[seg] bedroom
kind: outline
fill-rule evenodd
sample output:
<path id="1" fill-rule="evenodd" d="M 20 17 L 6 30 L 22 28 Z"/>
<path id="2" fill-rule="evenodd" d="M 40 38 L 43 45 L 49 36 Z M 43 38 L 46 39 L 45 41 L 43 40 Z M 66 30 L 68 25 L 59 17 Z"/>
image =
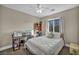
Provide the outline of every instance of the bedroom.
<path id="1" fill-rule="evenodd" d="M 77 19 L 79 19 L 78 14 L 79 16 L 79 9 L 78 5 L 68 4 L 70 5 L 66 4 L 59 4 L 61 5 L 54 4 L 56 5 L 52 4 L 32 4 L 34 5 L 30 4 L 20 4 L 22 5 L 18 4 L 20 5 L 12 4 L 13 5 L 3 4 L 5 5 L 0 5 L 0 52 L 1 56 L 3 54 L 5 55 L 10 54 L 8 55 L 15 54 L 13 55 L 19 54 L 17 55 L 24 54 L 25 55 L 30 54 L 28 55 L 36 54 L 40 55 L 42 54 L 44 55 L 49 54 L 47 55 L 54 54 L 59 54 L 60 51 L 60 54 L 70 54 L 70 50 L 72 50 L 70 46 L 71 46 L 75 49 L 79 48 L 78 46 L 79 42 L 79 35 L 78 37 L 79 33 L 79 29 L 78 25 L 79 20 Z M 14 46 L 12 39 L 12 34 L 23 33 L 25 34 L 26 31 L 28 35 L 29 34 L 31 33 L 34 36 L 30 36 L 29 38 L 22 47 L 19 48 L 21 49 L 15 48 L 19 50 L 14 51 L 12 47 Z M 64 39 L 63 43 L 59 44 L 61 43 L 57 44 L 57 46 L 56 47 L 58 46 L 62 48 L 59 48 L 59 52 L 58 50 L 57 52 L 58 48 L 53 47 L 50 48 L 56 48 L 54 49 L 53 50 L 53 51 L 48 52 L 50 47 L 46 45 L 47 46 L 45 46 L 41 44 L 46 44 L 53 46 L 51 45 L 55 46 L 51 43 L 55 43 L 52 41 L 56 39 L 50 39 L 49 37 L 48 40 L 46 34 L 51 34 L 50 37 L 52 34 L 48 32 L 50 31 L 54 32 L 54 37 L 55 35 L 56 34 L 56 36 L 61 36 L 62 33 L 62 38 L 61 40 L 61 38 L 56 38 L 62 41 L 62 40 L 63 38 Z M 55 30 L 55 23 L 54 19 L 55 21 L 55 19 L 58 20 L 56 19 L 61 20 L 56 23 L 56 24 L 60 24 L 58 28 Z M 34 45 L 35 46 L 30 46 L 30 49 L 28 49 L 30 44 L 29 44 L 31 41 L 31 45 L 33 45 L 34 42 Z M 50 21 L 52 22 L 52 26 L 53 27 L 49 26 L 51 23 L 48 22 Z M 54 50 L 57 50 L 54 53 L 53 52 Z M 38 24 L 43 24 L 39 26 L 38 25 Z M 57 33 L 55 33 L 55 31 L 59 32 Z M 61 49 L 64 47 L 63 46 L 66 46 L 63 48 L 65 49 Z M 25 43 L 23 42 L 25 41 L 20 42 L 23 43 Z M 48 44 L 48 42 L 52 42 L 50 43 Z M 37 47 L 35 45 L 39 45 Z M 26 47 L 28 47 L 27 49 L 26 51 Z M 76 53 L 71 52 L 74 54 Z M 44 9 L 44 11 L 41 10 Z M 27 38 L 27 37 L 25 38 L 26 40 Z M 30 50 L 29 52 L 27 51 Z M 38 52 L 39 49 L 39 54 Z M 46 52 L 44 53 L 41 52 Z M 49 53 L 51 52 L 52 52 L 53 53 Z M 26 46 L 27 44 L 28 46 Z M 75 44 L 75 48 L 74 46 Z M 34 25 L 35 24 L 37 25 Z M 40 35 L 37 35 L 38 34 Z M 36 40 L 33 40 L 34 39 Z M 65 42 L 65 45 L 64 44 Z M 44 47 L 46 48 L 43 48 Z M 37 52 L 36 50 L 37 49 Z"/>

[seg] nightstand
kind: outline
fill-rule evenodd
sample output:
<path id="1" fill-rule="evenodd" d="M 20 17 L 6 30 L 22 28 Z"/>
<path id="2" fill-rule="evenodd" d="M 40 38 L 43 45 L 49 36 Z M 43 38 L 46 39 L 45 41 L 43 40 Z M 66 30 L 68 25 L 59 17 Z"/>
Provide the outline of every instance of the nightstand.
<path id="1" fill-rule="evenodd" d="M 75 43 L 70 43 L 70 54 L 73 55 L 78 55 L 79 53 L 79 45 Z"/>

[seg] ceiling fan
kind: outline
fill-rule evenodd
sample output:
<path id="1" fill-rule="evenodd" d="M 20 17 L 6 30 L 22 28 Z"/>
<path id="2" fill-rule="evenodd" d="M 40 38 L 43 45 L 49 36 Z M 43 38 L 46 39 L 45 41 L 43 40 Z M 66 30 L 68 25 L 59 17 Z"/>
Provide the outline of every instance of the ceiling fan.
<path id="1" fill-rule="evenodd" d="M 54 11 L 54 9 L 50 9 L 46 7 L 42 6 L 44 5 L 39 4 L 35 5 L 38 6 L 36 8 L 36 12 L 41 14 L 42 13 L 47 10 L 52 11 Z"/>
<path id="2" fill-rule="evenodd" d="M 42 13 L 44 8 L 41 6 L 43 5 L 37 4 L 37 8 L 36 12 L 38 13 Z"/>

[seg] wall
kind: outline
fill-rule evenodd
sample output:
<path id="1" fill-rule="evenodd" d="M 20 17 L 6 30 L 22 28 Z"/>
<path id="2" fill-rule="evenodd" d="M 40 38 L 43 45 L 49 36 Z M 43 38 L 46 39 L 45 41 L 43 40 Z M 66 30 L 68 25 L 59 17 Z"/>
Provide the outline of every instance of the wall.
<path id="1" fill-rule="evenodd" d="M 11 41 L 12 43 L 11 38 L 11 32 L 16 31 L 21 31 L 28 30 L 32 30 L 33 28 L 34 21 L 35 22 L 39 21 L 39 19 L 35 17 L 21 12 L 14 10 L 1 6 L 0 7 L 0 47 L 6 46 L 12 44 Z"/>
<path id="2" fill-rule="evenodd" d="M 44 35 L 47 29 L 48 23 L 47 25 L 48 19 L 50 19 L 60 17 L 62 17 L 60 18 L 64 20 L 63 28 L 64 34 L 64 39 L 67 45 L 68 44 L 71 42 L 79 43 L 79 39 L 78 35 L 79 29 L 78 31 L 79 25 L 78 27 L 79 23 L 78 25 L 79 20 L 78 22 L 79 18 L 77 17 L 79 17 L 78 12 L 79 14 L 79 8 L 77 7 L 76 7 L 68 10 L 66 10 L 62 12 L 58 13 L 45 17 L 41 19 L 43 22 L 43 31 Z"/>

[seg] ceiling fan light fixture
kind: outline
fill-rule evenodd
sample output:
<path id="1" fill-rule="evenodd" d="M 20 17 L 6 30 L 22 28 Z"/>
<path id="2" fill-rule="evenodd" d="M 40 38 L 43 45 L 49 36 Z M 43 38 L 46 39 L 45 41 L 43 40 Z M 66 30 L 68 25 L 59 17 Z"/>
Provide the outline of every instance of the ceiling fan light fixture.
<path id="1" fill-rule="evenodd" d="M 42 11 L 43 10 L 39 9 L 35 12 L 40 13 L 42 13 Z"/>
<path id="2" fill-rule="evenodd" d="M 43 11 L 42 6 L 39 4 L 37 4 L 37 8 L 36 12 L 41 14 Z"/>

